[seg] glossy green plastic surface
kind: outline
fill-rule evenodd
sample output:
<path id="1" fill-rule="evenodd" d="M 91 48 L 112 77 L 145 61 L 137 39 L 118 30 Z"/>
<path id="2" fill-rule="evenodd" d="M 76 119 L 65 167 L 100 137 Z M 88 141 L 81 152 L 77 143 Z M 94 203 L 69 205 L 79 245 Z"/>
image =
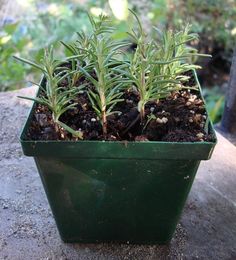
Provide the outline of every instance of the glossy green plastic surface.
<path id="1" fill-rule="evenodd" d="M 63 240 L 69 242 L 96 242 L 113 241 L 135 243 L 165 243 L 170 240 L 174 231 L 198 167 L 200 161 L 182 160 L 158 160 L 94 159 L 60 158 L 37 157 L 35 159 L 60 233 Z"/>
<path id="2" fill-rule="evenodd" d="M 21 135 L 21 143 L 25 155 L 33 156 L 37 165 L 48 199 L 62 239 L 67 242 L 100 242 L 111 241 L 135 243 L 141 244 L 166 243 L 170 240 L 174 232 L 201 160 L 206 160 L 210 158 L 216 142 L 178 143 L 152 142 L 112 142 L 90 141 L 36 141 L 26 140 L 26 132 L 34 110 L 31 111 Z M 214 133 L 211 122 L 208 130 Z"/>

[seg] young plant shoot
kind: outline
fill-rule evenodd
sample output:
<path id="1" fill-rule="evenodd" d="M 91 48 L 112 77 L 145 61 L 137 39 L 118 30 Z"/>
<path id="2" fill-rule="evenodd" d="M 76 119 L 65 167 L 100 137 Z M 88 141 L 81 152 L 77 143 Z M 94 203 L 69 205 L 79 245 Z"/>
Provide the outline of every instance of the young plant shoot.
<path id="1" fill-rule="evenodd" d="M 161 32 L 161 31 L 156 28 L 155 29 L 158 35 L 158 40 L 156 44 L 156 60 L 155 73 L 159 75 L 163 75 L 164 79 L 173 79 L 179 81 L 179 87 L 182 88 L 184 87 L 182 83 L 187 82 L 191 76 L 186 76 L 186 72 L 196 69 L 200 69 L 201 67 L 193 64 L 193 62 L 197 56 L 207 57 L 211 57 L 211 55 L 201 54 L 198 53 L 197 49 L 186 45 L 186 44 L 198 39 L 198 35 L 194 33 L 190 33 L 191 26 L 187 25 L 184 29 L 176 33 L 171 30 Z M 168 91 L 170 92 L 175 89 L 170 88 Z"/>
<path id="2" fill-rule="evenodd" d="M 88 93 L 89 99 L 102 124 L 102 129 L 104 137 L 107 135 L 107 117 L 113 113 L 114 113 L 113 108 L 119 102 L 123 100 L 121 97 L 123 93 L 122 90 L 131 82 L 124 77 L 125 73 L 124 67 L 128 66 L 120 62 L 116 57 L 120 54 L 119 50 L 127 46 L 127 42 L 114 41 L 111 36 L 114 27 L 109 26 L 109 22 L 106 16 L 100 15 L 97 23 L 90 15 L 89 17 L 93 31 L 89 39 L 89 44 L 86 50 L 88 55 L 87 64 L 80 69 L 86 78 L 93 84 L 94 88 L 89 88 Z"/>
<path id="3" fill-rule="evenodd" d="M 184 30 L 177 33 L 170 31 L 159 33 L 159 43 L 152 41 L 148 41 L 140 21 L 136 14 L 130 9 L 136 20 L 138 25 L 138 32 L 132 31 L 128 33 L 137 46 L 130 62 L 131 66 L 130 67 L 129 77 L 133 82 L 139 92 L 140 100 L 138 104 L 138 111 L 140 112 L 141 124 L 143 124 L 145 119 L 145 105 L 151 101 L 157 101 L 170 95 L 174 91 L 180 90 L 186 87 L 182 84 L 190 78 L 183 73 L 194 69 L 201 67 L 191 64 L 191 58 L 194 56 L 208 56 L 197 54 L 197 50 L 186 46 L 186 43 L 197 38 L 195 34 L 189 34 L 189 25 Z"/>
<path id="4" fill-rule="evenodd" d="M 46 106 L 50 109 L 52 113 L 52 117 L 54 124 L 56 132 L 59 132 L 61 126 L 62 127 L 76 137 L 82 140 L 82 132 L 74 130 L 65 124 L 59 121 L 61 115 L 70 109 L 72 109 L 77 105 L 73 101 L 78 92 L 78 88 L 72 86 L 69 88 L 63 88 L 58 85 L 62 80 L 67 79 L 75 72 L 66 67 L 62 67 L 63 62 L 54 60 L 53 50 L 52 46 L 49 50 L 45 50 L 45 52 L 40 64 L 37 64 L 31 61 L 15 56 L 13 57 L 22 62 L 26 63 L 40 70 L 43 74 L 46 80 L 45 88 L 39 85 L 42 94 L 38 97 L 34 98 L 19 96 L 22 98 L 34 101 L 38 103 Z"/>
<path id="5" fill-rule="evenodd" d="M 72 70 L 76 72 L 72 74 L 72 78 L 71 82 L 73 86 L 76 84 L 83 74 L 79 68 L 79 66 L 89 65 L 90 63 L 89 54 L 88 49 L 90 45 L 90 36 L 86 35 L 85 32 L 81 31 L 83 32 L 77 32 L 78 39 L 74 42 L 70 43 L 66 43 L 62 41 L 61 42 L 64 47 L 72 54 L 71 59 Z"/>

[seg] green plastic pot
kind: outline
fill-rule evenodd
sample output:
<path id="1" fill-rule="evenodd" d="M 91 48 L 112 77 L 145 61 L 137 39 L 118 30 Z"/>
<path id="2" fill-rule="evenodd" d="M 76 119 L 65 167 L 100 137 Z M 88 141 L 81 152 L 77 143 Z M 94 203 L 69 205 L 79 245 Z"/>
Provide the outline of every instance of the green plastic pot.
<path id="1" fill-rule="evenodd" d="M 171 240 L 201 160 L 208 160 L 211 156 L 216 142 L 197 142 L 193 143 L 187 142 L 115 142 L 91 141 L 35 141 L 27 140 L 26 133 L 33 114 L 34 104 L 22 132 L 20 140 L 25 155 L 34 157 L 40 176 L 62 240 L 66 242 L 81 242 L 85 243 L 104 242 L 126 242 L 140 244 L 167 243 Z M 209 131 L 214 134 L 213 125 L 209 123 Z"/>

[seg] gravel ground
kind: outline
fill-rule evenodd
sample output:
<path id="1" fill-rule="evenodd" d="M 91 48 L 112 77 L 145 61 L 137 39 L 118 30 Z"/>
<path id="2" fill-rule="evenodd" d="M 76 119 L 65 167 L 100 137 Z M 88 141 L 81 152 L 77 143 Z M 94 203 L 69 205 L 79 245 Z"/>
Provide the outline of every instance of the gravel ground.
<path id="1" fill-rule="evenodd" d="M 35 93 L 35 88 L 29 88 L 13 92 L 0 93 L 0 186 L 0 259 L 22 260 L 37 259 L 138 259 L 236 259 L 236 148 L 220 135 L 218 144 L 211 160 L 201 164 L 197 177 L 190 194 L 175 235 L 170 244 L 165 246 L 158 246 L 107 244 L 66 244 L 61 241 L 38 174 L 32 158 L 25 157 L 22 153 L 18 140 L 19 132 L 26 118 L 30 105 L 28 101 L 17 99 L 17 95 L 28 95 Z"/>

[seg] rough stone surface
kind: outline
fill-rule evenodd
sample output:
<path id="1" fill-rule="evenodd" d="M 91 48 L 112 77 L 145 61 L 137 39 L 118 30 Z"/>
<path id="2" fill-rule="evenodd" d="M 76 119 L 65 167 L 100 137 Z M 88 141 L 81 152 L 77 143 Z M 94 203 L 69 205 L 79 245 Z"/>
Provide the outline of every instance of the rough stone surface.
<path id="1" fill-rule="evenodd" d="M 22 153 L 18 140 L 19 132 L 26 118 L 30 105 L 28 101 L 17 99 L 16 95 L 34 95 L 35 88 L 29 88 L 18 91 L 0 94 L 0 214 L 0 259 L 22 260 L 35 259 L 135 259 L 229 259 L 236 260 L 236 148 L 219 134 L 219 140 L 211 161 L 202 162 L 174 237 L 169 245 L 163 246 L 158 246 L 106 244 L 66 244 L 61 241 L 38 174 L 32 158 L 25 157 Z"/>

